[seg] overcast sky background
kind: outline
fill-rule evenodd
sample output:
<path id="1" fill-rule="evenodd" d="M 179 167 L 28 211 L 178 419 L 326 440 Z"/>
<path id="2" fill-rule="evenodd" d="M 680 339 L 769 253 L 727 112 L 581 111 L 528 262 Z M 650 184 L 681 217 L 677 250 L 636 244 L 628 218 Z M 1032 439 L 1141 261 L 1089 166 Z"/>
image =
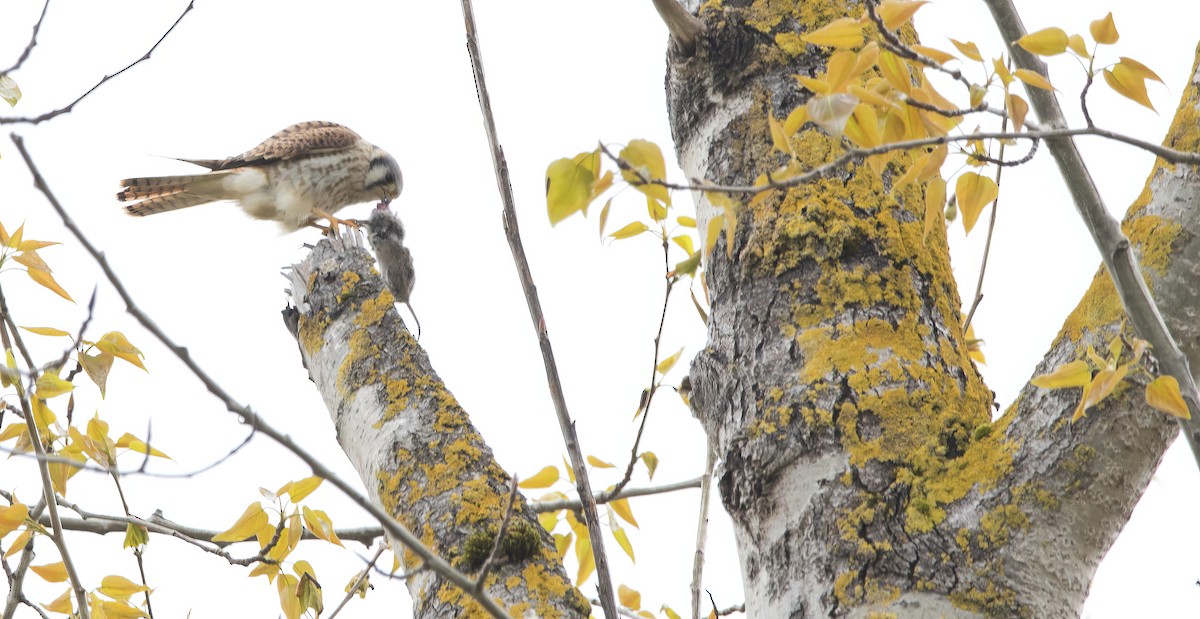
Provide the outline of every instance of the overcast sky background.
<path id="1" fill-rule="evenodd" d="M 232 393 L 349 479 L 356 479 L 278 314 L 285 304 L 282 267 L 300 259 L 315 230 L 281 236 L 274 224 L 251 221 L 230 205 L 207 206 L 145 219 L 126 218 L 113 196 L 120 178 L 194 171 L 166 157 L 213 158 L 239 153 L 293 122 L 320 119 L 344 123 L 395 155 L 405 172 L 405 192 L 395 204 L 406 225 L 418 275 L 412 303 L 424 325 L 421 344 L 508 471 L 527 477 L 563 455 L 537 347 L 500 223 L 500 206 L 475 97 L 458 2 L 282 1 L 197 0 L 195 8 L 150 60 L 100 88 L 71 113 L 37 127 L 16 126 L 58 197 L 111 261 L 140 305 Z M 477 19 L 500 136 L 510 165 L 523 234 L 584 452 L 623 463 L 636 430 L 631 420 L 649 372 L 662 291 L 660 250 L 650 237 L 602 245 L 593 219 L 574 218 L 551 230 L 544 212 L 543 173 L 548 162 L 605 143 L 652 139 L 673 159 L 663 94 L 665 30 L 648 0 L 477 2 Z M 987 342 L 985 376 L 1003 404 L 1009 403 L 1090 281 L 1100 260 L 1044 151 L 1032 165 L 1005 171 L 996 239 L 975 330 Z M 152 420 L 154 444 L 176 458 L 150 470 L 173 474 L 203 467 L 239 443 L 247 430 L 129 316 L 109 286 L 101 282 L 91 337 L 120 329 L 145 352 L 149 374 L 117 363 L 104 402 L 89 385 L 78 390 L 77 419 L 99 410 L 114 432 L 145 435 Z M 1128 527 L 1097 574 L 1085 613 L 1089 617 L 1192 617 L 1200 605 L 1200 543 L 1178 525 L 1195 515 L 1200 477 L 1178 444 L 1169 454 Z M 183 0 L 103 2 L 52 0 L 37 49 L 15 77 L 26 95 L 13 114 L 34 115 L 61 105 L 145 52 L 185 7 Z M 1158 72 L 1167 83 L 1149 87 L 1159 115 L 1095 87 L 1090 108 L 1100 126 L 1159 141 L 1189 77 L 1200 7 L 1176 0 L 1106 1 L 1018 2 L 1029 30 L 1054 25 L 1085 33 L 1089 22 L 1112 10 L 1123 39 L 1104 57 L 1133 56 Z M 74 328 L 99 274 L 36 191 L 13 146 L 0 139 L 0 220 L 10 231 L 24 220 L 27 237 L 65 242 L 41 253 L 80 306 L 70 306 L 15 273 L 0 274 L 19 324 Z M 223 530 L 266 488 L 311 474 L 296 458 L 261 437 L 217 469 L 188 480 L 136 477 L 125 486 L 134 514 L 158 510 L 179 523 Z M 146 557 L 157 617 L 276 616 L 278 604 L 273 585 L 177 542 L 154 537 Z M 698 492 L 634 500 L 641 531 L 629 531 L 639 560 L 633 565 L 610 540 L 615 581 L 642 590 L 644 608 L 686 610 Z M 655 402 L 643 447 L 660 455 L 656 484 L 688 479 L 703 471 L 703 439 L 697 421 L 666 391 Z M 1113 212 L 1122 212 L 1141 190 L 1152 159 L 1131 148 L 1085 138 L 1080 145 Z M 978 42 L 986 57 L 1002 50 L 980 2 L 938 2 L 921 9 L 923 43 L 951 51 L 947 36 Z M 736 553 L 727 519 L 715 499 L 705 584 L 721 608 L 742 602 Z M 111 572 L 135 578 L 136 565 L 117 537 L 69 536 L 87 587 Z M 347 553 L 311 542 L 290 557 L 312 561 L 331 609 L 360 563 Z M 663 346 L 667 354 L 685 345 L 685 360 L 703 346 L 706 333 L 684 293 L 673 299 Z M 0 66 L 9 64 L 23 48 L 41 1 L 8 3 L 0 30 Z M 372 578 L 376 589 L 342 616 L 410 615 L 411 604 L 403 585 Z M 120 504 L 106 479 L 86 472 L 73 480 L 68 497 L 97 512 L 120 513 Z M 958 224 L 950 235 L 964 299 L 972 292 L 984 234 L 965 239 Z M 40 490 L 27 460 L 0 460 L 0 485 L 32 503 Z M 371 521 L 326 485 L 306 502 L 329 512 L 338 526 L 367 525 Z M 1078 65 L 1065 56 L 1051 63 L 1051 76 L 1069 110 L 1082 82 Z M 642 201 L 628 190 L 615 199 L 609 230 L 645 214 Z M 29 578 L 27 592 L 36 601 L 49 602 L 65 588 Z M 29 335 L 44 361 L 59 352 L 58 343 Z M 37 564 L 53 562 L 56 553 L 42 543 Z M 598 471 L 592 484 L 603 488 L 617 479 Z M 342 213 L 365 218 L 369 204 Z M 669 380 L 676 383 L 688 366 L 682 361 Z"/>

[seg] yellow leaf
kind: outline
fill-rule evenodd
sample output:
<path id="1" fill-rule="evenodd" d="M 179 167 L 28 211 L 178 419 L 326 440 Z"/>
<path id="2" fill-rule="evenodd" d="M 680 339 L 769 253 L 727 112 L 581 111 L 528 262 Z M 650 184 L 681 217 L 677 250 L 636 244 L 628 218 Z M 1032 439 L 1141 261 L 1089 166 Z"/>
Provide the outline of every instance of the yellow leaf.
<path id="1" fill-rule="evenodd" d="M 921 45 L 911 45 L 910 48 L 914 51 L 934 60 L 943 65 L 947 63 L 958 59 L 957 57 L 947 52 L 934 48 Z"/>
<path id="2" fill-rule="evenodd" d="M 519 488 L 532 489 L 549 487 L 560 479 L 560 474 L 557 468 L 553 466 L 546 466 L 536 474 L 519 482 Z"/>
<path id="3" fill-rule="evenodd" d="M 17 251 L 24 252 L 33 252 L 42 248 L 61 244 L 61 243 L 49 241 L 27 240 L 23 240 L 17 248 Z"/>
<path id="4" fill-rule="evenodd" d="M 23 232 L 24 222 L 8 239 L 6 244 L 8 248 L 15 249 L 20 246 L 23 238 Z"/>
<path id="5" fill-rule="evenodd" d="M 618 598 L 622 606 L 635 611 L 640 609 L 641 601 L 640 593 L 622 584 L 618 588 Z"/>
<path id="6" fill-rule="evenodd" d="M 100 390 L 103 399 L 105 397 L 106 389 L 106 380 L 115 357 L 107 353 L 103 353 L 96 355 L 91 355 L 82 352 L 78 355 L 78 359 L 86 374 Z"/>
<path id="7" fill-rule="evenodd" d="M 723 209 L 723 216 L 724 222 L 723 226 L 726 234 L 726 252 L 728 257 L 732 257 L 732 250 L 734 246 L 734 237 L 737 227 L 736 211 L 732 203 Z"/>
<path id="8" fill-rule="evenodd" d="M 65 592 L 50 603 L 41 605 L 46 611 L 61 614 L 65 614 L 69 615 L 74 613 L 73 598 L 73 590 L 69 588 Z"/>
<path id="9" fill-rule="evenodd" d="M 956 183 L 956 197 L 958 205 L 962 212 L 965 231 L 969 233 L 976 222 L 984 207 L 998 197 L 998 187 L 992 179 L 973 172 L 966 172 L 959 177 Z"/>
<path id="10" fill-rule="evenodd" d="M 677 352 L 659 362 L 656 368 L 657 372 L 664 375 L 668 373 L 673 367 L 675 365 L 684 349 L 682 346 Z"/>
<path id="11" fill-rule="evenodd" d="M 575 552 L 578 565 L 576 584 L 579 585 L 586 581 L 595 570 L 595 563 L 591 545 L 589 538 L 585 535 L 580 535 L 576 537 L 575 548 Z"/>
<path id="12" fill-rule="evenodd" d="M 81 466 L 86 462 L 81 446 L 76 442 L 75 436 L 78 432 L 73 433 L 73 440 L 69 445 L 56 452 L 57 460 L 48 464 L 50 474 L 53 487 L 60 494 L 66 496 L 67 490 L 67 482 L 82 470 Z M 71 462 L 79 463 L 72 466 Z"/>
<path id="13" fill-rule="evenodd" d="M 22 423 L 10 423 L 0 432 L 0 442 L 5 442 L 28 434 L 28 429 L 26 425 Z"/>
<path id="14" fill-rule="evenodd" d="M 1137 77 L 1127 68 L 1121 64 L 1117 64 L 1110 70 L 1105 68 L 1103 75 L 1107 84 L 1119 94 L 1155 111 L 1155 109 L 1149 99 L 1147 90 L 1143 79 Z"/>
<path id="15" fill-rule="evenodd" d="M 5 364 L 8 370 L 16 370 L 17 368 L 12 348 L 5 348 Z M 7 374 L 0 374 L 0 387 L 7 387 L 15 383 L 8 378 L 7 379 Z"/>
<path id="16" fill-rule="evenodd" d="M 1081 35 L 1077 34 L 1073 34 L 1069 36 L 1068 48 L 1077 55 L 1083 58 L 1090 58 L 1091 56 L 1087 50 L 1086 43 Z"/>
<path id="17" fill-rule="evenodd" d="M 618 240 L 632 237 L 647 231 L 649 228 L 644 222 L 636 221 L 625 226 L 613 233 L 609 235 L 609 237 Z"/>
<path id="18" fill-rule="evenodd" d="M 124 602 L 116 601 L 102 601 L 103 612 L 106 619 L 131 619 L 147 617 L 148 615 L 143 611 Z"/>
<path id="19" fill-rule="evenodd" d="M 280 574 L 276 582 L 277 589 L 283 614 L 286 619 L 299 619 L 304 611 L 299 598 L 297 589 L 299 582 L 298 578 L 289 574 Z"/>
<path id="20" fill-rule="evenodd" d="M 1082 404 L 1084 410 L 1095 406 L 1104 400 L 1124 378 L 1127 372 L 1127 366 L 1120 366 L 1115 369 L 1105 369 L 1097 372 L 1085 393 Z"/>
<path id="21" fill-rule="evenodd" d="M 4 553 L 2 557 L 6 559 L 12 555 L 22 551 L 27 545 L 32 538 L 33 532 L 27 528 L 14 540 L 8 549 Z"/>
<path id="22" fill-rule="evenodd" d="M 720 232 L 724 225 L 724 217 L 714 217 L 708 221 L 704 247 L 706 251 L 715 248 Z"/>
<path id="23" fill-rule="evenodd" d="M 832 92 L 832 86 L 826 80 L 799 75 L 794 75 L 795 79 L 804 87 L 816 94 L 828 94 Z"/>
<path id="24" fill-rule="evenodd" d="M 37 397 L 47 400 L 62 394 L 71 392 L 75 386 L 70 382 L 62 379 L 55 374 L 48 373 L 44 373 L 38 377 L 36 384 L 36 389 Z"/>
<path id="25" fill-rule="evenodd" d="M 311 509 L 306 506 L 302 508 L 302 514 L 306 528 L 316 537 L 337 545 L 342 546 L 343 544 L 334 531 L 331 519 L 324 511 Z"/>
<path id="26" fill-rule="evenodd" d="M 667 616 L 667 619 L 681 619 L 680 615 L 679 615 L 669 607 L 663 605 L 660 610 Z"/>
<path id="27" fill-rule="evenodd" d="M 297 587 L 297 596 L 303 610 L 313 610 L 313 616 L 320 616 L 324 609 L 322 592 L 319 584 L 313 575 L 309 572 L 305 572 L 300 578 Z"/>
<path id="28" fill-rule="evenodd" d="M 123 333 L 117 331 L 113 331 L 104 334 L 95 344 L 95 347 L 101 351 L 122 359 L 144 370 L 146 370 L 140 358 L 144 356 L 141 351 L 130 343 Z"/>
<path id="29" fill-rule="evenodd" d="M 1048 373 L 1036 377 L 1031 380 L 1032 385 L 1045 389 L 1054 389 L 1086 386 L 1091 382 L 1092 376 L 1091 369 L 1087 362 L 1081 359 L 1063 365 Z"/>
<path id="30" fill-rule="evenodd" d="M 599 218 L 599 234 L 602 239 L 603 237 L 608 217 L 612 203 L 612 199 L 606 200 L 606 202 L 601 211 Z"/>
<path id="31" fill-rule="evenodd" d="M 832 92 L 842 92 L 850 80 L 858 76 L 854 71 L 858 61 L 858 54 L 845 50 L 832 54 L 827 62 L 827 67 L 825 79 L 828 83 Z M 876 56 L 878 52 L 877 45 L 875 51 Z"/>
<path id="32" fill-rule="evenodd" d="M 290 483 L 287 491 L 292 503 L 298 503 L 308 496 L 320 486 L 324 480 L 318 476 L 312 476 L 307 478 Z"/>
<path id="33" fill-rule="evenodd" d="M 586 209 L 592 197 L 593 175 L 591 170 L 571 159 L 562 158 L 550 163 L 546 171 L 546 199 L 550 224 L 555 225 L 575 213 Z"/>
<path id="34" fill-rule="evenodd" d="M 848 121 L 845 130 L 846 137 L 855 143 L 865 148 L 873 148 L 882 144 L 882 137 L 879 130 L 879 121 L 874 109 L 871 105 L 863 103 L 857 105 L 851 117 Z"/>
<path id="35" fill-rule="evenodd" d="M 124 548 L 133 548 L 137 549 L 146 545 L 149 540 L 148 529 L 139 525 L 127 524 L 126 534 L 122 546 Z"/>
<path id="36" fill-rule="evenodd" d="M 853 66 L 845 83 L 849 83 L 850 80 L 858 80 L 864 72 L 873 68 L 876 64 L 881 51 L 877 43 L 873 41 L 853 55 L 855 61 Z M 844 89 L 839 87 L 838 90 Z"/>
<path id="37" fill-rule="evenodd" d="M 74 302 L 68 293 L 57 283 L 49 272 L 41 270 L 31 269 L 26 271 L 31 279 L 37 283 L 57 294 L 66 300 Z"/>
<path id="38" fill-rule="evenodd" d="M 118 575 L 110 575 L 103 578 L 98 591 L 107 596 L 117 600 L 127 600 L 133 595 L 151 590 L 149 587 L 138 584 L 128 579 Z"/>
<path id="39" fill-rule="evenodd" d="M 540 512 L 537 517 L 540 525 L 548 532 L 552 532 L 556 528 L 558 521 L 558 513 L 553 511 L 548 512 Z"/>
<path id="40" fill-rule="evenodd" d="M 140 453 L 163 458 L 172 459 L 164 453 L 148 445 L 130 433 L 124 433 L 116 442 L 116 447 L 121 448 L 127 448 Z"/>
<path id="41" fill-rule="evenodd" d="M 666 168 L 662 153 L 658 146 L 652 142 L 635 138 L 629 142 L 627 146 L 620 151 L 619 157 L 636 170 L 648 180 L 664 181 L 666 177 Z M 657 200 L 667 206 L 671 206 L 671 199 L 667 188 L 661 185 L 645 184 L 639 179 L 639 175 L 632 171 L 621 169 L 622 177 L 639 191 L 649 197 Z"/>
<path id="42" fill-rule="evenodd" d="M 949 39 L 956 48 L 965 56 L 970 59 L 978 62 L 982 62 L 982 57 L 977 46 L 972 42 L 961 42 L 953 39 Z"/>
<path id="43" fill-rule="evenodd" d="M 620 499 L 616 499 L 610 502 L 609 505 L 618 516 L 623 520 L 636 527 L 640 528 L 636 520 L 633 515 L 627 499 L 625 497 Z"/>
<path id="44" fill-rule="evenodd" d="M 266 575 L 269 581 L 273 581 L 275 577 L 279 575 L 282 571 L 279 565 L 266 563 L 257 563 L 247 576 L 252 578 L 257 576 Z"/>
<path id="45" fill-rule="evenodd" d="M 1131 58 L 1122 56 L 1118 64 L 1125 67 L 1135 75 L 1143 79 L 1150 79 L 1163 84 L 1163 81 L 1156 73 L 1143 64 Z"/>
<path id="46" fill-rule="evenodd" d="M 574 535 L 570 532 L 563 534 L 555 534 L 553 535 L 557 552 L 560 559 L 565 557 L 566 553 L 571 547 Z"/>
<path id="47" fill-rule="evenodd" d="M 783 127 L 774 117 L 774 115 L 768 112 L 768 124 L 773 146 L 774 149 L 794 156 L 787 134 L 784 133 Z"/>
<path id="48" fill-rule="evenodd" d="M 1019 79 L 1027 85 L 1046 90 L 1054 90 L 1054 88 L 1048 80 L 1043 76 L 1033 71 L 1025 69 L 1018 69 L 1013 72 L 1013 76 Z"/>
<path id="49" fill-rule="evenodd" d="M 853 48 L 862 46 L 864 42 L 863 25 L 861 21 L 851 18 L 840 18 L 821 28 L 801 36 L 801 40 L 807 43 L 820 46 L 839 48 Z"/>
<path id="50" fill-rule="evenodd" d="M 648 197 L 646 198 L 649 215 L 653 221 L 660 222 L 667 217 L 667 208 L 653 198 Z"/>
<path id="51" fill-rule="evenodd" d="M 652 480 L 654 474 L 656 470 L 659 461 L 656 455 L 652 452 L 643 452 L 640 457 L 647 467 L 648 473 L 648 477 Z"/>
<path id="52" fill-rule="evenodd" d="M 213 537 L 212 542 L 238 542 L 253 536 L 264 527 L 270 526 L 268 516 L 259 502 L 255 502 L 249 505 L 233 526 Z"/>
<path id="53" fill-rule="evenodd" d="M 1006 88 L 1011 84 L 1014 79 L 1013 75 L 1008 70 L 1002 56 L 1001 58 L 993 59 L 993 66 L 996 74 Z"/>
<path id="54" fill-rule="evenodd" d="M 586 459 L 588 463 L 597 468 L 615 468 L 615 465 L 602 460 L 592 455 L 588 455 Z"/>
<path id="55" fill-rule="evenodd" d="M 1115 44 L 1119 38 L 1119 34 L 1116 28 L 1112 13 L 1110 11 L 1105 17 L 1091 22 L 1090 25 L 1090 32 L 1094 40 L 1100 44 Z"/>
<path id="56" fill-rule="evenodd" d="M 1006 108 L 1013 124 L 1012 130 L 1016 131 L 1020 131 L 1024 124 L 1029 108 L 1028 104 L 1021 96 L 1014 94 L 1009 94 L 1006 98 Z"/>
<path id="57" fill-rule="evenodd" d="M 880 71 L 888 84 L 893 88 L 905 94 L 910 94 L 913 87 L 911 74 L 907 62 L 889 51 L 884 51 L 879 55 L 878 66 Z"/>
<path id="58" fill-rule="evenodd" d="M 614 537 L 622 549 L 632 561 L 636 563 L 636 560 L 634 551 L 626 533 L 623 528 L 615 528 L 613 532 Z"/>
<path id="59" fill-rule="evenodd" d="M 683 227 L 696 228 L 697 224 L 696 219 L 692 217 L 688 216 L 678 216 L 677 219 L 677 223 Z"/>
<path id="60" fill-rule="evenodd" d="M 67 580 L 68 576 L 64 562 L 60 561 L 55 563 L 39 566 L 30 566 L 30 569 L 37 574 L 44 580 L 48 582 L 63 582 Z"/>
<path id="61" fill-rule="evenodd" d="M 886 28 L 890 30 L 895 30 L 909 20 L 922 5 L 928 3 L 922 0 L 913 1 L 891 0 L 885 0 L 879 5 L 878 14 L 883 21 Z"/>
<path id="62" fill-rule="evenodd" d="M 1186 403 L 1181 394 L 1178 382 L 1173 376 L 1164 375 L 1157 378 L 1146 386 L 1145 398 L 1148 404 L 1157 410 L 1182 419 L 1190 419 L 1190 413 Z"/>
<path id="63" fill-rule="evenodd" d="M 685 234 L 675 236 L 670 239 L 678 245 L 689 255 L 693 254 L 695 251 L 693 239 L 690 235 Z"/>
<path id="64" fill-rule="evenodd" d="M 48 327 L 21 327 L 21 329 L 37 334 L 41 335 L 54 337 L 71 336 L 71 333 L 59 329 Z"/>
<path id="65" fill-rule="evenodd" d="M 1027 34 L 1019 39 L 1016 43 L 1031 53 L 1042 56 L 1056 55 L 1065 51 L 1069 42 L 1069 37 L 1060 27 L 1052 27 Z"/>
<path id="66" fill-rule="evenodd" d="M 28 509 L 26 505 L 19 503 L 15 503 L 6 507 L 0 508 L 0 538 L 15 530 L 23 524 L 28 515 Z"/>
<path id="67" fill-rule="evenodd" d="M 940 177 L 936 177 L 927 182 L 925 194 L 925 214 L 923 240 L 927 239 L 929 234 L 938 226 L 943 224 L 943 214 L 946 196 L 946 181 Z"/>

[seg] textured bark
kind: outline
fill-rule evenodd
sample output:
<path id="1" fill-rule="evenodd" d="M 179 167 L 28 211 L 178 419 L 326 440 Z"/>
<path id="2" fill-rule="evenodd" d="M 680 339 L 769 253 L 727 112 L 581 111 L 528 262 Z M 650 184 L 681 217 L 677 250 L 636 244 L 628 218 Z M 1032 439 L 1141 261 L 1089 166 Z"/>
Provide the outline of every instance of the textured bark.
<path id="1" fill-rule="evenodd" d="M 749 617 L 863 616 L 877 610 L 908 616 L 1077 617 L 1096 566 L 1120 530 L 1177 430 L 1171 420 L 1145 406 L 1140 376 L 1116 392 L 1078 424 L 1068 424 L 1080 391 L 1026 388 L 1016 405 L 993 424 L 993 400 L 967 355 L 945 239 L 939 232 L 923 242 L 923 196 L 912 187 L 891 191 L 907 160 L 898 156 L 880 178 L 865 166 L 848 166 L 833 176 L 741 208 L 732 248 L 722 236 L 705 259 L 712 302 L 708 345 L 692 364 L 693 406 L 722 462 L 719 477 L 723 503 L 735 522 Z M 796 37 L 840 17 L 861 15 L 861 5 L 839 2 L 726 0 L 697 10 L 707 29 L 692 55 L 668 52 L 668 105 L 678 156 L 689 177 L 742 186 L 784 163 L 772 150 L 766 114 L 781 118 L 808 98 L 792 76 L 822 74 L 826 57 Z M 1167 320 L 1190 359 L 1200 354 L 1194 285 L 1199 257 L 1195 170 L 1160 165 L 1124 223 Z M 1107 274 L 1102 271 L 1035 373 L 1082 357 L 1089 344 L 1101 350 L 1123 325 L 1123 314 Z M 1196 81 L 1189 85 L 1167 145 L 1197 151 Z M 839 146 L 810 125 L 792 143 L 801 161 L 812 168 L 839 155 Z M 701 231 L 715 210 L 701 195 L 697 205 Z"/>
<path id="2" fill-rule="evenodd" d="M 291 293 L 298 311 L 297 338 L 306 365 L 331 414 L 339 442 L 359 474 L 370 495 L 430 549 L 469 575 L 482 563 L 505 513 L 511 481 L 461 408 L 431 367 L 428 358 L 398 316 L 392 295 L 383 284 L 357 234 L 320 242 L 305 260 L 293 268 Z M 591 607 L 567 578 L 551 538 L 519 494 L 505 539 L 523 542 L 502 547 L 523 556 L 501 555 L 499 563 L 489 572 L 484 591 L 502 604 L 513 617 L 587 617 Z M 415 618 L 482 616 L 477 602 L 431 570 L 421 570 L 406 579 L 414 604 Z M 417 558 L 409 552 L 402 554 L 406 569 L 420 567 Z"/>

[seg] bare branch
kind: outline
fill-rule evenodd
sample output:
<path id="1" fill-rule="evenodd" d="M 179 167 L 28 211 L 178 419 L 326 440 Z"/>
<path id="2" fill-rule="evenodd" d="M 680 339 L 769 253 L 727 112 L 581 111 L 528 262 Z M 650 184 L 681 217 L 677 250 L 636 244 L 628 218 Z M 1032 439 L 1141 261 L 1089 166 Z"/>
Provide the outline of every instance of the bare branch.
<path id="1" fill-rule="evenodd" d="M 471 0 L 462 0 L 467 42 L 483 120 L 491 151 L 495 173 L 503 205 L 503 221 L 507 239 L 521 283 L 542 354 L 550 392 L 564 441 L 574 469 L 578 494 L 583 500 L 583 511 L 595 561 L 599 591 L 606 617 L 612 619 L 616 618 L 616 603 L 603 542 L 603 537 L 589 478 L 573 421 L 568 411 L 543 312 L 520 236 L 507 163 L 498 138 L 485 78 Z"/>
<path id="2" fill-rule="evenodd" d="M 14 64 L 10 67 L 0 72 L 0 75 L 6 75 L 15 71 L 21 67 L 30 54 L 32 50 L 37 44 L 37 37 L 41 26 L 46 15 L 50 0 L 46 0 L 40 15 L 33 27 L 30 39 L 28 43 Z"/>
<path id="3" fill-rule="evenodd" d="M 336 608 L 332 612 L 327 619 L 335 619 L 340 612 L 349 602 L 366 581 L 371 570 L 384 552 L 387 545 L 381 542 L 372 558 L 368 561 L 367 565 L 360 573 L 348 589 L 345 596 Z"/>
<path id="4" fill-rule="evenodd" d="M 594 497 L 597 503 L 603 503 L 617 499 L 668 493 L 681 490 L 701 487 L 701 478 L 695 478 L 690 480 L 646 488 L 627 488 L 613 497 L 607 497 L 605 493 L 598 493 Z M 582 508 L 582 503 L 577 499 L 564 499 L 566 500 L 530 502 L 530 508 L 537 513 L 549 512 L 564 509 L 577 510 Z"/>
<path id="5" fill-rule="evenodd" d="M 693 15 L 677 0 L 652 0 L 655 8 L 670 32 L 671 38 L 685 55 L 690 55 L 694 53 L 698 40 L 705 29 L 703 22 Z"/>
<path id="6" fill-rule="evenodd" d="M 183 19 L 194 7 L 194 0 L 188 5 L 176 20 L 145 54 L 128 65 L 114 73 L 106 75 L 100 80 L 68 105 L 34 117 L 0 117 L 0 125 L 21 123 L 38 124 L 64 114 L 71 112 L 75 106 L 105 83 L 150 58 L 152 54 Z"/>
<path id="7" fill-rule="evenodd" d="M 692 619 L 699 619 L 700 605 L 700 595 L 702 588 L 702 581 L 707 534 L 709 505 L 712 486 L 712 477 L 715 466 L 716 453 L 711 445 L 707 445 L 707 450 L 705 470 L 701 480 L 701 497 L 698 520 L 695 552 L 693 566 L 691 589 L 691 603 Z"/>
<path id="8" fill-rule="evenodd" d="M 330 482 L 355 504 L 366 511 L 381 524 L 388 534 L 402 543 L 437 573 L 465 591 L 493 616 L 499 618 L 508 616 L 492 598 L 473 593 L 473 582 L 421 543 L 419 539 L 369 499 L 340 477 L 313 455 L 296 444 L 290 437 L 268 424 L 250 408 L 238 402 L 202 368 L 191 357 L 187 350 L 174 342 L 135 302 L 102 253 L 89 241 L 55 197 L 34 163 L 20 136 L 9 134 L 33 176 L 35 185 L 43 194 L 69 230 L 97 263 L 126 306 L 127 312 L 174 354 L 210 392 L 224 404 L 227 410 L 239 416 L 242 422 L 263 433 L 301 459 L 315 474 Z"/>

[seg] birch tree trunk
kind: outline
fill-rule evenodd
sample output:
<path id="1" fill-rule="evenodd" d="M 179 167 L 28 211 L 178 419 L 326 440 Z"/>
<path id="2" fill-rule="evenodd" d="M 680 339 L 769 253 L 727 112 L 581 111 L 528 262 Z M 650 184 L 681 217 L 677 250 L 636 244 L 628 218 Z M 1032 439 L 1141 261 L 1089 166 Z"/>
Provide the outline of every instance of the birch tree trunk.
<path id="1" fill-rule="evenodd" d="M 373 501 L 382 506 L 436 554 L 469 575 L 476 573 L 491 549 L 507 507 L 511 481 L 467 416 L 432 368 L 427 356 L 401 321 L 392 296 L 374 270 L 372 257 L 361 247 L 357 232 L 345 237 L 322 240 L 302 263 L 294 266 L 291 278 L 297 341 L 310 376 L 325 401 L 337 431 L 337 439 L 354 466 Z M 499 602 L 512 617 L 588 617 L 591 607 L 565 575 L 554 542 L 518 493 L 496 565 L 488 572 L 483 591 Z M 475 600 L 431 569 L 421 569 L 420 559 L 393 542 L 410 576 L 406 579 L 417 619 L 486 615 Z"/>
<path id="2" fill-rule="evenodd" d="M 1015 404 L 993 423 L 995 402 L 968 356 L 944 233 L 939 229 L 923 242 L 923 195 L 912 186 L 891 191 L 907 160 L 897 159 L 880 177 L 864 165 L 848 165 L 836 174 L 739 209 L 732 248 L 722 234 L 706 263 L 711 302 L 708 344 L 691 365 L 694 409 L 721 461 L 718 477 L 722 500 L 735 525 L 749 617 L 865 616 L 878 611 L 905 617 L 981 616 L 1054 618 L 1078 616 L 1094 570 L 1123 526 L 1178 428 L 1169 418 L 1144 404 L 1144 379 L 1134 377 L 1079 422 L 1070 424 L 1079 389 L 1048 391 L 1026 386 Z M 684 3 L 707 27 L 690 55 L 674 44 L 668 55 L 668 108 L 678 156 L 688 177 L 741 186 L 784 163 L 772 150 L 767 115 L 782 118 L 809 97 L 792 76 L 822 74 L 827 56 L 797 38 L 838 18 L 861 16 L 862 4 L 843 0 L 695 1 Z M 1195 285 L 1200 257 L 1196 170 L 1159 164 L 1124 222 L 1161 310 L 1189 359 L 1200 354 Z M 1124 313 L 1106 271 L 1101 270 L 1033 374 L 1082 357 L 1089 345 L 1101 351 L 1123 326 Z M 1185 152 L 1197 149 L 1197 78 L 1193 75 L 1165 144 Z M 803 163 L 814 168 L 842 153 L 836 142 L 810 126 L 792 144 Z M 699 229 L 718 214 L 702 195 L 697 198 Z"/>

